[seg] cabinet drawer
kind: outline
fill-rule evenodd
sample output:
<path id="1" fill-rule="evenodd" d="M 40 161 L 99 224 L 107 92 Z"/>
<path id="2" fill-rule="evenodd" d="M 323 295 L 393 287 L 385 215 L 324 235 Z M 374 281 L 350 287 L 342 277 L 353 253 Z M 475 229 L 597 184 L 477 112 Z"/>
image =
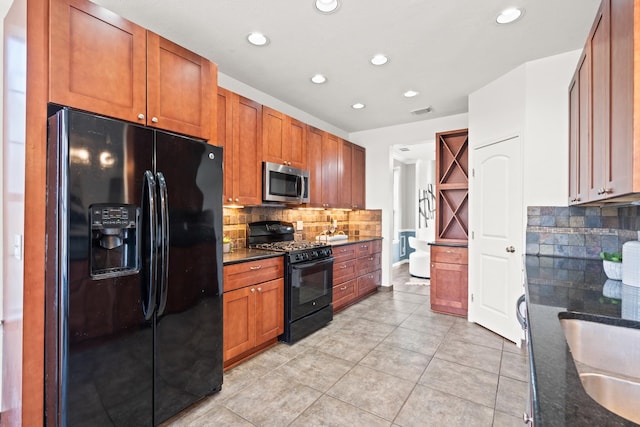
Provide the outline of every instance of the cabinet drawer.
<path id="1" fill-rule="evenodd" d="M 336 263 L 347 260 L 356 258 L 356 251 L 357 245 L 353 244 L 349 244 L 347 245 L 333 246 L 333 252 L 334 262 Z"/>
<path id="2" fill-rule="evenodd" d="M 373 253 L 372 249 L 373 247 L 372 245 L 373 241 L 367 241 L 362 243 L 356 244 L 357 253 L 356 254 L 357 257 L 361 257 L 372 254 Z"/>
<path id="3" fill-rule="evenodd" d="M 352 302 L 356 296 L 356 292 L 357 280 L 352 280 L 333 287 L 333 304 L 334 310 L 337 310 Z"/>
<path id="4" fill-rule="evenodd" d="M 432 244 L 431 249 L 431 262 L 438 263 L 468 264 L 468 251 L 466 247 L 433 246 Z"/>
<path id="5" fill-rule="evenodd" d="M 381 268 L 381 253 L 377 253 L 368 256 L 362 257 L 357 259 L 356 266 L 357 275 L 360 276 L 372 272 Z"/>
<path id="6" fill-rule="evenodd" d="M 348 281 L 354 279 L 356 276 L 356 260 L 354 259 L 340 262 L 334 262 L 333 271 L 333 283 L 336 284 Z"/>
<path id="7" fill-rule="evenodd" d="M 378 239 L 379 240 L 374 240 L 370 242 L 371 251 L 369 252 L 374 253 L 380 253 L 382 250 L 382 240 Z"/>
<path id="8" fill-rule="evenodd" d="M 224 292 L 263 282 L 284 277 L 284 260 L 280 256 L 271 258 L 228 265 L 223 267 Z"/>
<path id="9" fill-rule="evenodd" d="M 357 282 L 357 296 L 359 297 L 376 291 L 377 287 L 381 282 L 381 270 L 377 270 L 368 274 L 358 277 Z"/>

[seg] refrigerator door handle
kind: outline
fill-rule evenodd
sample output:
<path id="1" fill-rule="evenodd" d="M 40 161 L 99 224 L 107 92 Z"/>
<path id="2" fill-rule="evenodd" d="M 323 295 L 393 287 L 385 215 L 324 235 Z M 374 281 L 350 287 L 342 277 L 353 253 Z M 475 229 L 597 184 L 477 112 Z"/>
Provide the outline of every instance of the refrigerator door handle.
<path id="1" fill-rule="evenodd" d="M 161 254 L 160 261 L 161 265 L 160 276 L 160 290 L 158 312 L 158 316 L 163 314 L 166 307 L 168 292 L 168 276 L 169 254 L 169 224 L 168 201 L 168 193 L 166 181 L 162 172 L 157 172 L 157 179 L 159 190 L 161 244 Z"/>
<path id="2" fill-rule="evenodd" d="M 143 283 L 143 296 L 142 307 L 144 316 L 147 321 L 152 319 L 156 307 L 157 291 L 156 277 L 157 271 L 157 252 L 156 235 L 157 231 L 156 218 L 157 218 L 155 197 L 156 193 L 156 183 L 153 175 L 151 171 L 147 170 L 144 175 L 142 203 L 148 203 L 148 220 L 149 228 L 148 232 L 149 242 L 149 263 L 144 268 L 148 269 L 148 283 Z"/>

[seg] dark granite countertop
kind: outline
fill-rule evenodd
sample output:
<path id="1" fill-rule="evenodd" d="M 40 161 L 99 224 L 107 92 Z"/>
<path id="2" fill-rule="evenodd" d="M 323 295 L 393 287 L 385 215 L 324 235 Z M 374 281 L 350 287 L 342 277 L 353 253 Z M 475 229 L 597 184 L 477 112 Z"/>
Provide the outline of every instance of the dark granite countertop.
<path id="1" fill-rule="evenodd" d="M 359 243 L 369 241 L 380 240 L 383 238 L 381 237 L 349 237 L 348 239 L 331 241 L 329 242 L 325 242 L 333 246 L 337 246 L 349 244 Z"/>
<path id="2" fill-rule="evenodd" d="M 602 267 L 602 261 L 569 258 L 525 256 L 528 329 L 528 337 L 535 420 L 537 426 L 633 426 L 637 424 L 620 417 L 595 402 L 584 390 L 558 318 L 559 313 L 568 312 L 575 317 L 629 327 L 640 328 L 640 288 L 624 285 L 618 281 L 608 281 Z"/>
<path id="3" fill-rule="evenodd" d="M 280 252 L 269 251 L 258 249 L 240 248 L 238 249 L 234 249 L 233 252 L 223 254 L 223 265 L 229 265 L 244 262 L 257 260 L 269 258 L 274 257 L 282 257 L 284 253 Z"/>
<path id="4" fill-rule="evenodd" d="M 438 242 L 432 241 L 434 242 L 428 242 L 428 245 L 433 246 L 452 247 L 458 247 L 467 248 L 469 244 L 463 243 L 456 243 L 442 242 Z"/>
<path id="5" fill-rule="evenodd" d="M 239 248 L 232 251 L 233 252 L 223 254 L 223 265 L 227 265 L 273 257 L 281 256 L 285 255 L 281 252 L 268 251 L 259 249 Z M 383 239 L 380 237 L 349 237 L 348 239 L 332 241 L 327 243 L 333 246 L 358 243 Z"/>

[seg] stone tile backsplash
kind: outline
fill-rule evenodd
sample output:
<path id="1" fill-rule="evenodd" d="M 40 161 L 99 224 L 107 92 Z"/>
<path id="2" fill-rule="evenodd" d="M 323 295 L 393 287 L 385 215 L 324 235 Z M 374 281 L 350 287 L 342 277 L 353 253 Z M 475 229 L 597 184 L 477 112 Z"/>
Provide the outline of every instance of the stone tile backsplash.
<path id="1" fill-rule="evenodd" d="M 638 207 L 632 207 L 528 207 L 527 212 L 526 245 L 526 254 L 533 255 L 570 257 L 574 258 L 597 259 L 601 251 L 612 252 L 621 252 L 623 244 L 630 240 L 637 240 L 640 227 L 640 219 L 638 215 Z"/>
<path id="2" fill-rule="evenodd" d="M 312 240 L 330 227 L 333 220 L 338 220 L 337 231 L 341 231 L 352 237 L 379 237 L 383 234 L 381 222 L 382 216 L 381 210 L 358 210 L 354 211 L 334 210 L 294 209 L 268 207 L 248 207 L 243 209 L 223 208 L 223 233 L 232 240 L 233 247 L 246 247 L 246 227 L 248 223 L 266 220 L 275 220 L 291 222 L 295 226 L 297 221 L 303 221 L 303 231 L 296 233 L 296 238 L 302 240 Z"/>

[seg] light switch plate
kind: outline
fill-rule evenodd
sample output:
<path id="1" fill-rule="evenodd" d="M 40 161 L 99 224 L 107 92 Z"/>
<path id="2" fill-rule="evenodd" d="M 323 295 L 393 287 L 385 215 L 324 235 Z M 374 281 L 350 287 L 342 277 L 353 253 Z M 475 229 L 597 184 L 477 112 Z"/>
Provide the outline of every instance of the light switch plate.
<path id="1" fill-rule="evenodd" d="M 296 230 L 300 231 L 303 230 L 303 221 L 299 221 L 301 220 L 297 221 L 296 226 Z"/>

